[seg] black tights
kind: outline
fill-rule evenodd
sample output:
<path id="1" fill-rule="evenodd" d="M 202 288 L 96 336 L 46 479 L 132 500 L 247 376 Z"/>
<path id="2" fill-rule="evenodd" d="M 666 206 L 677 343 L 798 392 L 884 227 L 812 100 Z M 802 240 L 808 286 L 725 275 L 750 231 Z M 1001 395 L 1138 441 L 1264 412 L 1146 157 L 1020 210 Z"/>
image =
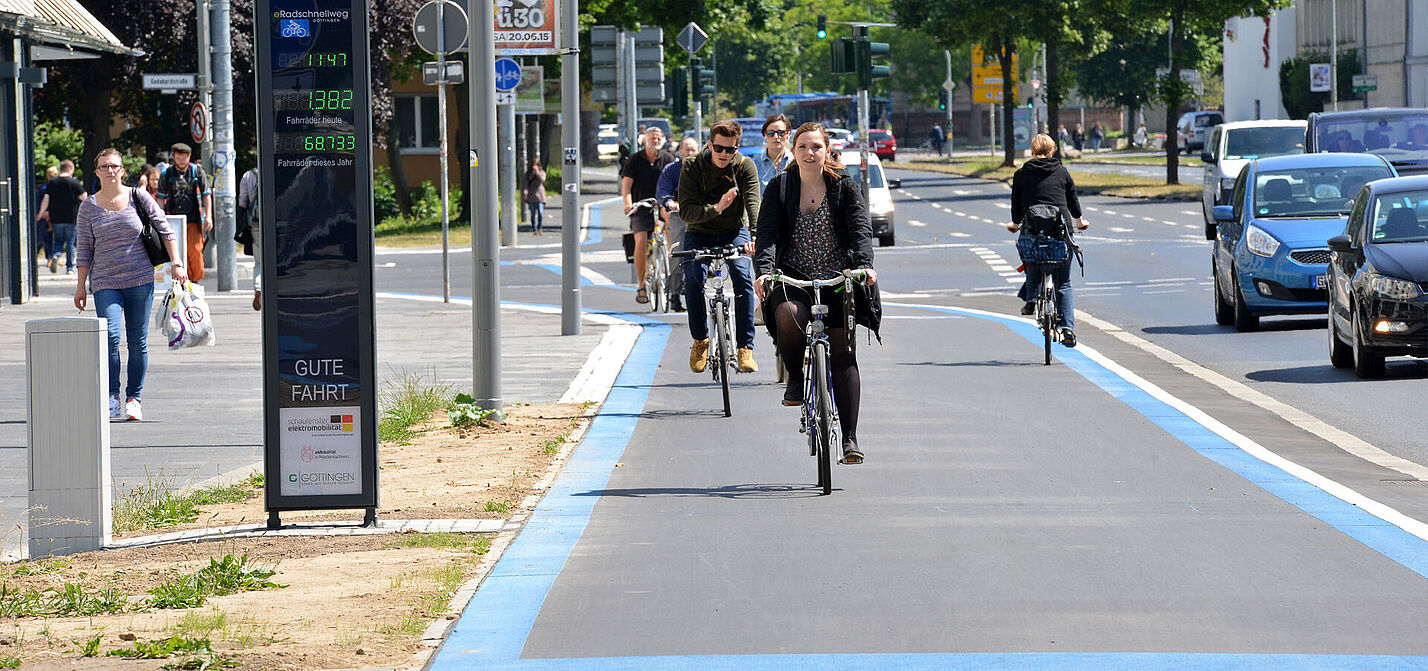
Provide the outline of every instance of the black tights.
<path id="1" fill-rule="evenodd" d="M 855 355 L 847 351 L 846 328 L 827 328 L 826 332 L 829 338 L 830 350 L 830 364 L 834 397 L 839 414 L 841 430 L 845 438 L 856 438 L 861 387 L 859 371 Z M 810 310 L 807 305 L 794 301 L 784 301 L 775 307 L 776 344 L 785 367 L 789 371 L 788 384 L 802 388 L 805 383 L 803 365 L 806 341 L 804 330 L 810 316 Z"/>

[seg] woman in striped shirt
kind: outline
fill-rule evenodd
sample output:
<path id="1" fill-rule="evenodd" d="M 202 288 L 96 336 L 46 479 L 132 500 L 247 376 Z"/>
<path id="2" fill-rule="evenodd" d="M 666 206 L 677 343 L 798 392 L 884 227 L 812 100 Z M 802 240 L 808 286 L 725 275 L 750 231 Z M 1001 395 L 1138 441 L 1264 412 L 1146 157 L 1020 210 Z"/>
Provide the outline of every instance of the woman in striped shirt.
<path id="1" fill-rule="evenodd" d="M 94 292 L 96 312 L 107 320 L 110 410 L 110 418 L 140 421 L 142 417 L 140 401 L 147 364 L 147 319 L 154 295 L 154 268 L 140 239 L 143 223 L 137 208 L 141 207 L 163 241 L 172 262 L 171 273 L 176 282 L 187 281 L 187 276 L 176 239 L 158 205 L 144 190 L 125 187 L 123 166 L 118 150 L 107 148 L 98 153 L 95 164 L 102 188 L 82 204 L 77 215 L 77 285 L 74 297 L 74 305 L 83 312 L 87 301 L 86 286 Z M 119 394 L 120 363 L 119 346 L 121 317 L 123 322 L 129 355 L 129 374 L 122 406 Z"/>

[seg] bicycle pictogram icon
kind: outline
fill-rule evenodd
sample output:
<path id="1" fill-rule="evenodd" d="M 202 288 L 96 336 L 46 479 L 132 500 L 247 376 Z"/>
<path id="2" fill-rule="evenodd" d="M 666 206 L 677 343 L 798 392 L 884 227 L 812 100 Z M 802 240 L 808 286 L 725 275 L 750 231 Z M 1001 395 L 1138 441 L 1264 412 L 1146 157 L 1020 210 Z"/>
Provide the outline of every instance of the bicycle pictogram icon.
<path id="1" fill-rule="evenodd" d="M 281 35 L 286 38 L 297 37 L 310 37 L 310 28 L 308 20 L 304 19 L 290 19 L 282 22 Z"/>

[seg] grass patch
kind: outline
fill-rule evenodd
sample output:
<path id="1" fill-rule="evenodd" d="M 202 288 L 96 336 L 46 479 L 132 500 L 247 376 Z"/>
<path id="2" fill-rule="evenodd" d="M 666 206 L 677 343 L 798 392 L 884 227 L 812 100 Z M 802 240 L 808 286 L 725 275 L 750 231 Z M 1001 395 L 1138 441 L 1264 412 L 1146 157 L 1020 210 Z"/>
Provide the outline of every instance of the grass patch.
<path id="1" fill-rule="evenodd" d="M 185 614 L 184 618 L 174 627 L 173 631 L 175 635 L 182 637 L 210 637 L 214 632 L 224 630 L 227 626 L 227 614 L 215 608 L 207 613 L 192 612 Z"/>
<path id="2" fill-rule="evenodd" d="M 566 437 L 563 435 L 547 441 L 543 444 L 542 449 L 543 452 L 548 455 L 555 455 L 559 453 L 561 446 L 567 442 Z"/>
<path id="3" fill-rule="evenodd" d="M 107 656 L 131 659 L 164 659 L 177 658 L 177 661 L 163 665 L 167 669 L 206 669 L 218 667 L 231 667 L 239 665 L 238 661 L 216 653 L 212 648 L 210 639 L 175 635 L 168 638 L 151 641 L 134 641 L 134 648 L 123 648 L 110 651 Z"/>
<path id="4" fill-rule="evenodd" d="M 483 556 L 489 552 L 491 547 L 491 540 L 488 538 L 479 538 L 471 549 L 471 552 L 479 556 Z"/>
<path id="5" fill-rule="evenodd" d="M 406 444 L 417 434 L 415 427 L 427 421 L 434 412 L 446 408 L 451 401 L 452 385 L 440 381 L 433 370 L 429 373 L 403 372 L 397 379 L 384 381 L 383 386 L 378 395 L 379 416 L 378 429 L 379 442 Z"/>
<path id="6" fill-rule="evenodd" d="M 1199 200 L 1203 187 L 1193 184 L 1167 185 L 1158 180 L 1125 175 L 1094 173 L 1076 171 L 1068 163 L 1068 170 L 1080 193 L 1132 198 L 1151 198 L 1181 201 Z M 950 161 L 912 161 L 901 165 L 910 169 L 943 173 L 975 178 L 1010 182 L 1016 169 L 1003 167 L 999 159 L 989 157 L 984 159 L 957 159 Z"/>
<path id="7" fill-rule="evenodd" d="M 505 514 L 509 513 L 510 505 L 504 502 L 488 501 L 484 504 L 485 511 L 489 513 Z"/>
<path id="8" fill-rule="evenodd" d="M 23 660 L 20 656 L 16 655 L 10 655 L 12 656 L 0 657 L 0 668 L 10 669 L 11 668 L 19 668 Z"/>
<path id="9" fill-rule="evenodd" d="M 35 576 L 59 574 L 70 566 L 71 561 L 51 557 L 47 557 L 20 564 L 14 570 L 11 575 L 17 577 L 24 576 Z"/>
<path id="10" fill-rule="evenodd" d="M 179 495 L 170 492 L 171 482 L 166 478 L 150 474 L 146 482 L 125 494 L 112 505 L 113 529 L 116 533 L 162 528 L 194 522 L 202 512 L 200 506 L 241 502 L 255 497 L 262 490 L 262 474 L 254 474 L 242 481 L 231 485 L 201 488 Z"/>
<path id="11" fill-rule="evenodd" d="M 95 591 L 86 589 L 78 583 L 68 583 L 44 590 L 32 589 L 21 590 L 8 583 L 0 583 L 0 617 L 14 618 L 31 617 L 44 617 L 91 616 L 123 612 L 128 605 L 127 596 L 112 588 Z"/>
<path id="12" fill-rule="evenodd" d="M 149 606 L 160 609 L 189 608 L 203 606 L 209 596 L 223 596 L 235 593 L 285 587 L 268 580 L 275 574 L 274 570 L 249 565 L 247 554 L 235 558 L 231 553 L 221 558 L 210 557 L 210 564 L 192 574 L 181 575 L 164 581 L 150 591 Z"/>
<path id="13" fill-rule="evenodd" d="M 469 534 L 446 532 L 433 532 L 431 533 L 415 533 L 401 534 L 388 546 L 395 548 L 427 548 L 469 550 L 473 550 L 484 541 L 488 549 L 490 543 L 489 539 Z"/>
<path id="14" fill-rule="evenodd" d="M 95 635 L 89 639 L 82 641 L 77 640 L 73 641 L 77 647 L 76 652 L 78 652 L 84 657 L 93 657 L 97 656 L 102 638 L 102 635 Z"/>
<path id="15" fill-rule="evenodd" d="M 455 396 L 447 408 L 451 426 L 459 428 L 482 424 L 491 419 L 498 421 L 505 419 L 505 414 L 499 410 L 481 408 L 470 394 L 462 393 Z"/>
<path id="16" fill-rule="evenodd" d="M 1163 167 L 1166 163 L 1166 156 L 1163 151 L 1150 151 L 1132 150 L 1128 151 L 1104 151 L 1097 153 L 1085 153 L 1078 159 L 1065 159 L 1068 167 L 1078 163 L 1096 163 L 1119 164 L 1151 165 Z M 1204 165 L 1197 155 L 1192 156 L 1180 155 L 1178 159 L 1178 164 L 1186 167 L 1199 167 Z"/>

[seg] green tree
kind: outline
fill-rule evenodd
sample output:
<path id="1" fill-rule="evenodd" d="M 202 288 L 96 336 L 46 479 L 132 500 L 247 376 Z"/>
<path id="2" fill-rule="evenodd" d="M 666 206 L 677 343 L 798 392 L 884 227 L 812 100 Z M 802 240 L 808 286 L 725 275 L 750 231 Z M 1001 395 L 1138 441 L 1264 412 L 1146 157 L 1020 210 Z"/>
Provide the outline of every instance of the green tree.
<path id="1" fill-rule="evenodd" d="M 34 128 L 34 174 L 37 180 L 44 180 L 47 167 L 58 166 L 59 162 L 66 159 L 73 161 L 78 165 L 84 146 L 83 136 L 79 131 L 61 126 L 51 122 L 39 122 Z"/>
<path id="2" fill-rule="evenodd" d="M 1104 47 L 1092 55 L 1077 62 L 1073 67 L 1078 90 L 1085 98 L 1130 109 L 1132 114 L 1156 97 L 1156 90 L 1159 83 L 1156 70 L 1166 66 L 1166 50 L 1165 35 L 1162 28 L 1162 33 L 1144 32 L 1116 33 L 1110 36 Z M 1186 67 L 1205 72 L 1211 70 L 1219 53 L 1219 44 L 1203 37 L 1187 42 L 1184 60 Z"/>
<path id="3" fill-rule="evenodd" d="M 1283 104 L 1290 117 L 1296 119 L 1305 119 L 1310 113 L 1323 111 L 1331 96 L 1330 92 L 1310 92 L 1310 81 L 1309 66 L 1314 63 L 1330 63 L 1328 52 L 1310 51 L 1280 63 L 1279 82 Z M 1361 71 L 1357 50 L 1340 51 L 1337 61 L 1337 85 L 1340 100 L 1361 99 L 1361 94 L 1352 93 L 1352 75 Z"/>

